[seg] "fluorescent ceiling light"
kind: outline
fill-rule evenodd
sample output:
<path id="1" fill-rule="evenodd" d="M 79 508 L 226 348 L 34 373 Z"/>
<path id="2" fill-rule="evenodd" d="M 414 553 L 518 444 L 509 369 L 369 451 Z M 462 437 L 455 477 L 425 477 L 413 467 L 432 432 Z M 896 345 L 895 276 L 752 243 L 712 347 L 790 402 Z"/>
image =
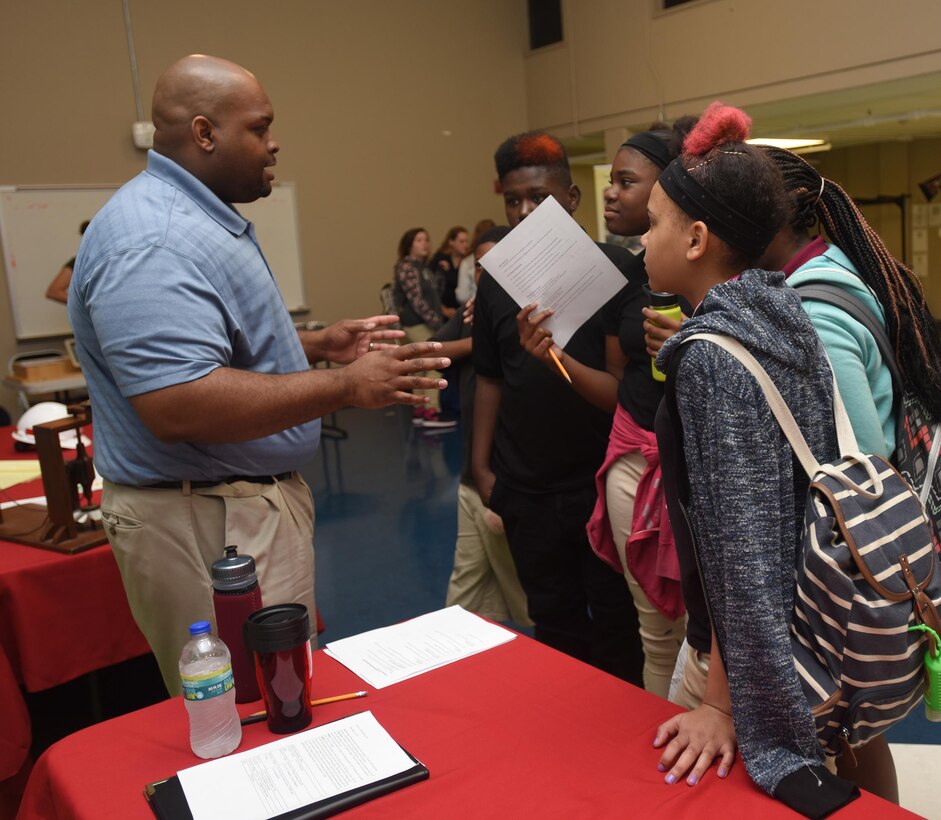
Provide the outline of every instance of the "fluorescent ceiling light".
<path id="1" fill-rule="evenodd" d="M 824 142 L 816 145 L 806 146 L 807 147 L 793 149 L 793 153 L 801 155 L 830 151 L 833 145 L 829 142 Z"/>
<path id="2" fill-rule="evenodd" d="M 606 156 L 604 152 L 593 152 L 593 153 L 569 156 L 569 165 L 589 165 L 594 166 L 606 162 Z"/>
<path id="3" fill-rule="evenodd" d="M 756 138 L 745 141 L 750 144 L 765 145 L 776 147 L 788 150 L 793 150 L 824 145 L 826 140 L 820 139 L 792 138 Z"/>

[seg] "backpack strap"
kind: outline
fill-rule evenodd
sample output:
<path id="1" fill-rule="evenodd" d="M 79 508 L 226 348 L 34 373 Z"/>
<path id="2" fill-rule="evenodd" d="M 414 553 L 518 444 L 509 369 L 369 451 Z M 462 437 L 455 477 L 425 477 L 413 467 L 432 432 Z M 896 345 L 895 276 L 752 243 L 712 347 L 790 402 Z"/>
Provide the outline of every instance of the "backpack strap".
<path id="1" fill-rule="evenodd" d="M 818 301 L 841 309 L 863 326 L 873 338 L 884 362 L 890 372 L 896 397 L 901 397 L 904 391 L 904 383 L 895 357 L 894 348 L 882 324 L 868 306 L 858 297 L 837 285 L 822 283 L 808 283 L 792 287 L 799 295 L 802 302 L 810 300 Z"/>
<path id="2" fill-rule="evenodd" d="M 833 405 L 837 436 L 841 456 L 856 461 L 864 467 L 873 487 L 872 491 L 867 491 L 847 477 L 844 472 L 827 464 L 821 465 L 814 456 L 785 401 L 765 370 L 749 351 L 737 340 L 731 337 L 712 333 L 696 333 L 687 337 L 684 341 L 701 340 L 717 345 L 738 360 L 757 381 L 771 409 L 791 447 L 811 481 L 821 472 L 833 477 L 845 486 L 872 499 L 880 498 L 883 491 L 881 479 L 869 459 L 859 452 L 858 445 L 835 379 L 831 374 L 833 382 Z"/>
<path id="3" fill-rule="evenodd" d="M 930 444 L 929 455 L 925 474 L 926 478 L 919 493 L 919 498 L 923 506 L 927 508 L 928 498 L 934 482 L 933 478 L 938 467 L 939 459 L 941 456 L 941 423 L 937 423 L 934 428 L 934 434 Z"/>
<path id="4" fill-rule="evenodd" d="M 841 309 L 866 328 L 872 336 L 880 352 L 883 361 L 890 372 L 892 381 L 897 415 L 897 438 L 904 428 L 905 408 L 903 397 L 905 391 L 903 379 L 896 360 L 893 347 L 883 326 L 872 311 L 863 301 L 853 294 L 836 285 L 824 283 L 809 283 L 792 287 L 798 293 L 802 301 L 811 300 L 819 301 Z M 923 506 L 926 506 L 932 485 L 932 477 L 936 471 L 941 453 L 941 423 L 934 427 L 933 438 L 929 446 L 929 453 L 924 482 L 919 493 L 919 498 Z"/>

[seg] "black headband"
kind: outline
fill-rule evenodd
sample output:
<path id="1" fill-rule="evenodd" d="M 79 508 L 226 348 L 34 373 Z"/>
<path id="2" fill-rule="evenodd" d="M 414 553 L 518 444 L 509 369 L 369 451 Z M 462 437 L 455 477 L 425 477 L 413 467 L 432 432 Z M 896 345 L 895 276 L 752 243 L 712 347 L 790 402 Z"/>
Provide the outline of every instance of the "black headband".
<path id="1" fill-rule="evenodd" d="M 665 193 L 689 216 L 705 223 L 710 230 L 730 245 L 756 258 L 761 256 L 776 234 L 776 229 L 758 224 L 717 197 L 701 185 L 681 164 L 678 158 L 669 164 L 659 177 L 659 182 Z"/>
<path id="2" fill-rule="evenodd" d="M 638 151 L 655 164 L 662 170 L 668 166 L 672 159 L 667 143 L 656 136 L 654 132 L 647 131 L 634 135 L 624 142 L 621 147 L 631 147 Z"/>

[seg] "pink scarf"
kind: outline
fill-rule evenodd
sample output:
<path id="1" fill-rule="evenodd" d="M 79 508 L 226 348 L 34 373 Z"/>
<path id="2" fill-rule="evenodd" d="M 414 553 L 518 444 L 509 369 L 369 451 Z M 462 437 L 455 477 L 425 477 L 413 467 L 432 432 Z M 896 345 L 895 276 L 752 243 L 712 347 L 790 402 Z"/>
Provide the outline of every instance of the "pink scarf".
<path id="1" fill-rule="evenodd" d="M 624 571 L 607 515 L 605 488 L 605 477 L 612 464 L 623 455 L 640 451 L 648 464 L 638 482 L 632 519 L 632 532 L 625 547 L 626 568 L 637 581 L 651 603 L 667 618 L 676 619 L 683 615 L 685 608 L 680 582 L 680 571 L 672 532 L 669 522 L 661 480 L 661 469 L 655 434 L 640 427 L 622 407 L 617 407 L 605 459 L 596 476 L 597 502 L 586 528 L 589 540 L 596 554 L 618 572 Z"/>

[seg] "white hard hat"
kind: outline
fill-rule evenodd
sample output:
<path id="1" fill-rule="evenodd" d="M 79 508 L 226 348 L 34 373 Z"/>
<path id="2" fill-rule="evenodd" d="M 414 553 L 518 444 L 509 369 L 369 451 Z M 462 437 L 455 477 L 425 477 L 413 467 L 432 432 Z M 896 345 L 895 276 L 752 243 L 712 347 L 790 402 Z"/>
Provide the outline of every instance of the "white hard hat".
<path id="1" fill-rule="evenodd" d="M 66 405 L 58 402 L 42 402 L 32 406 L 20 417 L 15 430 L 11 432 L 12 439 L 22 443 L 35 445 L 36 441 L 33 428 L 37 425 L 70 417 Z M 59 434 L 60 446 L 67 449 L 77 449 L 77 429 L 65 430 Z M 91 441 L 83 435 L 82 442 L 87 445 Z"/>

